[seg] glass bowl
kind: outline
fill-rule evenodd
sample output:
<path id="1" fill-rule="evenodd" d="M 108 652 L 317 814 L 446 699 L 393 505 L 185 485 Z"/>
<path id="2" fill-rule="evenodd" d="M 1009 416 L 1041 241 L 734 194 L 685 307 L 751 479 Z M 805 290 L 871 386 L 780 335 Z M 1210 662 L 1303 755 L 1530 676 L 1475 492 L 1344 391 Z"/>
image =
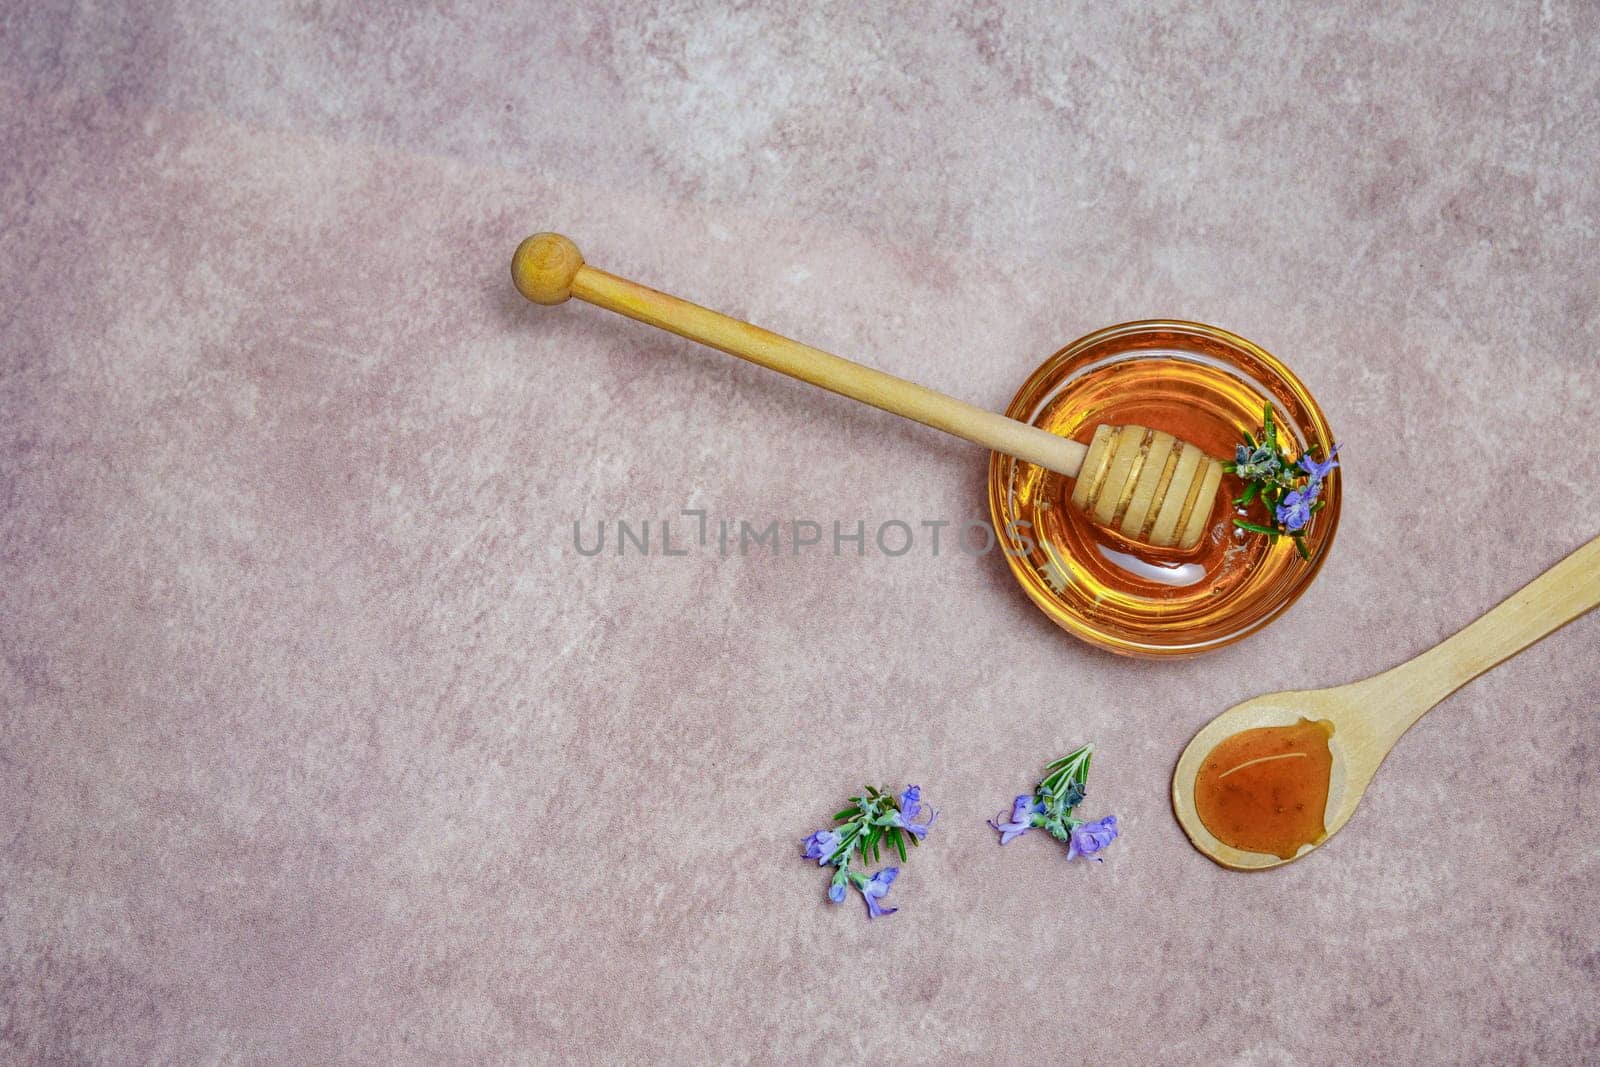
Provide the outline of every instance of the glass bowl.
<path id="1" fill-rule="evenodd" d="M 1336 468 L 1323 483 L 1324 505 L 1304 531 L 1308 559 L 1302 559 L 1290 537 L 1269 538 L 1233 527 L 1235 515 L 1259 522 L 1264 518 L 1259 502 L 1239 509 L 1230 502 L 1243 491 L 1238 477 L 1225 475 L 1210 526 L 1196 547 L 1186 551 L 1142 546 L 1090 521 L 1070 504 L 1072 480 L 998 452 L 990 463 L 989 493 L 992 518 L 1012 572 L 1028 596 L 1051 620 L 1087 642 L 1120 654 L 1151 657 L 1193 655 L 1232 643 L 1262 628 L 1297 600 L 1321 568 L 1339 523 L 1342 473 Z M 1171 433 L 1219 458 L 1231 459 L 1245 431 L 1259 435 L 1264 403 L 1273 403 L 1280 443 L 1291 456 L 1316 443 L 1325 457 L 1335 445 L 1325 418 L 1307 389 L 1281 362 L 1260 347 L 1228 331 L 1195 322 L 1148 320 L 1111 326 L 1083 337 L 1054 354 L 1026 380 L 1005 413 L 1087 444 L 1097 425 L 1137 424 Z"/>

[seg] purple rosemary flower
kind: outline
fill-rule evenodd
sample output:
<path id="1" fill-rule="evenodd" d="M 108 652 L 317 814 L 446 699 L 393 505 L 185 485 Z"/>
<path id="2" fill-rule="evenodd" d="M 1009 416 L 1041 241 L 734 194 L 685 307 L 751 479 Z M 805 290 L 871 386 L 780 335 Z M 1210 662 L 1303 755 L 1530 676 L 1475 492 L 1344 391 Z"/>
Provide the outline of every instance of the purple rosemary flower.
<path id="1" fill-rule="evenodd" d="M 818 860 L 818 866 L 826 866 L 837 849 L 842 836 L 834 830 L 817 830 L 810 835 L 803 841 L 805 858 Z"/>
<path id="2" fill-rule="evenodd" d="M 908 821 L 898 812 L 891 812 L 887 817 L 887 825 L 904 829 L 919 841 L 924 838 L 937 815 L 936 811 L 926 822 L 918 822 Z"/>
<path id="3" fill-rule="evenodd" d="M 1313 483 L 1319 482 L 1325 478 L 1331 470 L 1338 466 L 1335 457 L 1339 450 L 1340 445 L 1335 445 L 1326 460 L 1320 463 L 1308 454 L 1301 456 L 1298 462 L 1299 467 L 1310 475 Z"/>
<path id="4" fill-rule="evenodd" d="M 868 907 L 869 918 L 892 914 L 899 909 L 882 907 L 877 903 L 887 892 L 890 886 L 899 874 L 898 867 L 887 867 L 859 883 L 859 887 Z"/>
<path id="5" fill-rule="evenodd" d="M 923 839 L 939 813 L 930 810 L 928 818 L 924 821 L 916 821 L 922 810 L 919 786 L 912 785 L 898 798 L 899 810 L 888 812 L 886 825 L 903 828 L 919 840 Z"/>
<path id="6" fill-rule="evenodd" d="M 828 893 L 829 900 L 835 903 L 842 903 L 846 895 L 847 874 L 842 868 L 831 883 Z"/>
<path id="7" fill-rule="evenodd" d="M 1118 835 L 1116 816 L 1108 816 L 1103 819 L 1074 828 L 1070 836 L 1068 859 L 1081 855 L 1103 862 L 1099 857 L 1092 855 L 1107 847 Z"/>
<path id="8" fill-rule="evenodd" d="M 1007 843 L 1031 829 L 1033 815 L 1042 813 L 1044 809 L 1042 804 L 1037 803 L 1032 795 L 1020 795 L 1015 798 L 1013 810 L 1009 821 L 997 821 L 1004 818 L 1005 812 L 997 814 L 994 820 L 988 821 L 992 828 L 1001 833 L 1000 845 Z"/>
<path id="9" fill-rule="evenodd" d="M 1275 510 L 1276 518 L 1288 532 L 1293 533 L 1303 529 L 1310 521 L 1312 507 L 1320 490 L 1320 482 L 1313 480 L 1304 488 L 1286 494 Z"/>
<path id="10" fill-rule="evenodd" d="M 898 806 L 901 813 L 908 820 L 917 818 L 921 805 L 920 801 L 921 795 L 920 786 L 912 784 L 898 797 Z"/>

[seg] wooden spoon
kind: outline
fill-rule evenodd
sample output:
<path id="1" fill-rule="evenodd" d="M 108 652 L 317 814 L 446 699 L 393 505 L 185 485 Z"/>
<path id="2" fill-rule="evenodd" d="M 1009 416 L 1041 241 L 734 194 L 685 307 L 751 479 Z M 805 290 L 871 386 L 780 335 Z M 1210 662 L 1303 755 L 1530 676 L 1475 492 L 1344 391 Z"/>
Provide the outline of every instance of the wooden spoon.
<path id="1" fill-rule="evenodd" d="M 1366 680 L 1322 690 L 1282 692 L 1254 698 L 1224 711 L 1196 734 L 1180 757 L 1172 779 L 1174 813 L 1195 847 L 1222 866 L 1242 870 L 1272 868 L 1309 853 L 1345 825 L 1390 749 L 1422 715 L 1467 682 L 1600 604 L 1600 537 L 1587 543 L 1495 608 L 1441 644 L 1390 670 Z M 1208 831 L 1196 808 L 1196 780 L 1204 760 L 1220 742 L 1243 730 L 1294 725 L 1301 719 L 1328 721 L 1334 729 L 1328 743 L 1332 760 L 1323 836 L 1289 859 L 1230 847 Z"/>

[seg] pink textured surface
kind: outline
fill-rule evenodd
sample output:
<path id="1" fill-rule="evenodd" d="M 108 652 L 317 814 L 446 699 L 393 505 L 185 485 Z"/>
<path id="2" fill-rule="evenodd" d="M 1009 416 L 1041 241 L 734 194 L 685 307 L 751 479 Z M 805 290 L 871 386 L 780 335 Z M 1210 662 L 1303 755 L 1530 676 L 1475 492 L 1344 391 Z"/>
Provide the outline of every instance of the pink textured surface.
<path id="1" fill-rule="evenodd" d="M 187 3 L 9 7 L 0 23 L 0 1057 L 12 1062 L 437 1062 L 443 1060 L 912 1060 L 1235 1062 L 1595 1060 L 1600 972 L 1597 618 L 1584 618 L 1451 698 L 1401 743 L 1350 826 L 1316 856 L 1266 876 L 1225 873 L 1189 849 L 1165 800 L 1175 754 L 1210 714 L 1261 690 L 1338 683 L 1390 666 L 1458 628 L 1600 530 L 1595 262 L 1600 261 L 1600 22 L 1592 5 L 1356 6 L 1292 14 L 1174 4 L 1132 20 L 1091 4 L 1030 22 L 997 5 L 800 14 L 610 5 L 522 20 L 505 5 L 375 5 L 366 12 Z M 515 296 L 505 266 L 518 238 L 543 227 L 572 233 L 595 263 L 998 409 L 1040 358 L 1095 326 L 1154 314 L 1218 322 L 1278 352 L 1314 388 L 1349 450 L 1341 541 L 1317 585 L 1287 617 L 1246 643 L 1189 663 L 1124 662 L 1077 645 L 1029 606 L 997 557 L 581 558 L 571 547 L 572 520 L 673 517 L 684 506 L 751 521 L 982 517 L 984 454 L 581 305 L 538 310 Z M 834 909 L 795 844 L 862 781 L 920 781 L 944 817 L 890 895 L 900 914 L 868 925 L 857 903 Z M 1089 807 L 1119 813 L 1126 833 L 1103 866 L 1070 866 L 1041 839 L 997 849 L 984 822 L 1052 756 L 1088 738 L 1100 745 Z"/>

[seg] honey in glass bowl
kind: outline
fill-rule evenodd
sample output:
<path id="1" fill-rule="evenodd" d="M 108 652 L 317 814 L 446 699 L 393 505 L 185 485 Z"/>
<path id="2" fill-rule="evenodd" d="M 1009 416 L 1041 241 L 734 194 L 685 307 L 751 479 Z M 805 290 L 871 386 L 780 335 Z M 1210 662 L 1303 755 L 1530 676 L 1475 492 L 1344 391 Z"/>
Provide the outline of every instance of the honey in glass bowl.
<path id="1" fill-rule="evenodd" d="M 1265 519 L 1260 503 L 1237 509 L 1231 502 L 1244 488 L 1236 475 L 1224 476 L 1209 526 L 1194 549 L 1162 549 L 1132 541 L 1071 506 L 1072 480 L 998 452 L 992 456 L 989 479 L 991 512 L 999 536 L 1007 543 L 1009 566 L 1029 597 L 1055 622 L 1091 643 L 1125 655 L 1160 656 L 1197 654 L 1236 641 L 1268 624 L 1298 598 L 1319 570 L 1334 537 L 1340 509 L 1340 470 L 1325 478 L 1320 499 L 1326 502 L 1303 532 L 1309 560 L 1301 558 L 1292 539 L 1242 531 L 1231 523 L 1235 516 L 1259 523 Z M 1275 357 L 1243 338 L 1212 326 L 1178 321 L 1140 321 L 1109 327 L 1080 339 L 1049 358 L 1022 386 L 1006 414 L 1087 444 L 1097 426 L 1134 424 L 1169 433 L 1220 459 L 1230 460 L 1245 431 L 1259 436 L 1265 402 L 1274 407 L 1279 442 L 1290 457 L 1316 444 L 1318 456 L 1327 456 L 1335 445 L 1322 413 L 1304 386 Z"/>

